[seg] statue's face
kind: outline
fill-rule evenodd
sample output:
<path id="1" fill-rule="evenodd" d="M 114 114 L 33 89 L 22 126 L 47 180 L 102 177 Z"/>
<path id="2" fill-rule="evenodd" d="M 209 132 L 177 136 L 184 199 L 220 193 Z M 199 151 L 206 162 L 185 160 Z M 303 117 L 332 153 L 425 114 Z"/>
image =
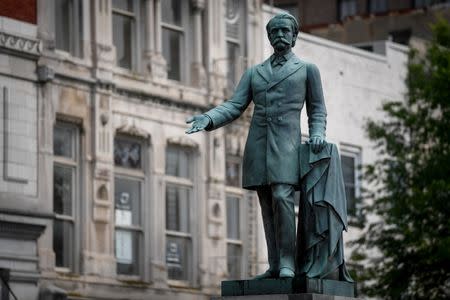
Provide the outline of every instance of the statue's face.
<path id="1" fill-rule="evenodd" d="M 272 46 L 276 52 L 281 52 L 286 50 L 292 47 L 293 41 L 296 37 L 292 29 L 291 22 L 287 19 L 276 19 L 273 23 L 269 31 L 269 40 Z"/>

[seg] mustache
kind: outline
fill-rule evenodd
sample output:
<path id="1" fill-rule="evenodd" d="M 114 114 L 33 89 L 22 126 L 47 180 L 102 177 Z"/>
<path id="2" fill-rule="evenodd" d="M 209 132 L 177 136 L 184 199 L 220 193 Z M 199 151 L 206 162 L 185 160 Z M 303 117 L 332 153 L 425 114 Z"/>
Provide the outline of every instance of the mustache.
<path id="1" fill-rule="evenodd" d="M 273 40 L 272 44 L 277 44 L 275 43 L 281 42 L 285 44 L 290 44 L 289 41 L 285 40 L 287 39 L 281 38 L 277 38 Z"/>

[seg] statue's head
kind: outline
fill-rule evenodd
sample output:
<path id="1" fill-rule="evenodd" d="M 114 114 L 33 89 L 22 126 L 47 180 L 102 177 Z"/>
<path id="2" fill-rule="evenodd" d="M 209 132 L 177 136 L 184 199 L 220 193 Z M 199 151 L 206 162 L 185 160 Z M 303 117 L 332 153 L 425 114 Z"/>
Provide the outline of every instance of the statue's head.
<path id="1" fill-rule="evenodd" d="M 269 40 L 271 44 L 275 51 L 283 51 L 287 49 L 295 46 L 295 44 L 299 30 L 299 24 L 294 16 L 287 13 L 282 13 L 275 16 L 267 23 L 266 28 Z"/>

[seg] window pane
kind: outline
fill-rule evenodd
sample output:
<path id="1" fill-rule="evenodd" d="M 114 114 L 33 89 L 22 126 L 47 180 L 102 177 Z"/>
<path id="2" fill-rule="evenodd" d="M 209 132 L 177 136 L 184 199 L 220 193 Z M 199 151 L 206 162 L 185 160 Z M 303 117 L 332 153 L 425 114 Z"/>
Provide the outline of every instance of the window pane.
<path id="1" fill-rule="evenodd" d="M 355 161 L 354 157 L 346 156 L 341 156 L 341 160 L 342 166 L 343 176 L 344 182 L 347 186 L 349 184 L 354 186 L 355 184 Z"/>
<path id="2" fill-rule="evenodd" d="M 347 201 L 347 211 L 349 215 L 354 215 L 356 211 L 356 201 L 355 188 L 353 187 L 346 186 L 345 189 Z"/>
<path id="3" fill-rule="evenodd" d="M 433 1 L 431 0 L 414 0 L 414 7 L 418 8 L 430 5 Z"/>
<path id="4" fill-rule="evenodd" d="M 166 174 L 169 175 L 186 178 L 190 178 L 191 176 L 190 170 L 191 160 L 191 154 L 190 150 L 183 147 L 175 146 L 167 146 L 166 153 Z"/>
<path id="5" fill-rule="evenodd" d="M 141 161 L 141 143 L 134 141 L 123 139 L 116 138 L 114 141 L 114 157 L 115 165 L 128 168 L 138 169 L 142 168 Z"/>
<path id="6" fill-rule="evenodd" d="M 240 238 L 240 211 L 239 207 L 240 203 L 240 199 L 238 197 L 228 196 L 226 197 L 227 223 L 227 238 L 232 239 L 239 240 Z"/>
<path id="7" fill-rule="evenodd" d="M 64 267 L 68 268 L 72 267 L 73 251 L 74 247 L 73 240 L 73 226 L 71 222 L 67 221 L 58 220 L 54 220 L 53 227 L 53 247 L 55 254 L 55 265 L 58 267 Z"/>
<path id="8" fill-rule="evenodd" d="M 240 245 L 239 245 L 228 243 L 227 246 L 227 267 L 229 275 L 229 279 L 241 279 L 242 275 L 241 273 L 242 267 L 242 250 Z"/>
<path id="9" fill-rule="evenodd" d="M 378 13 L 387 11 L 387 0 L 371 0 L 370 3 L 370 12 L 373 13 Z"/>
<path id="10" fill-rule="evenodd" d="M 238 158 L 234 159 L 226 160 L 226 185 L 240 187 L 241 185 L 241 163 L 237 161 L 240 158 Z"/>
<path id="11" fill-rule="evenodd" d="M 341 0 L 340 2 L 340 6 L 339 15 L 341 20 L 345 19 L 347 16 L 351 16 L 356 15 L 356 8 L 357 8 L 356 4 L 356 0 Z"/>
<path id="12" fill-rule="evenodd" d="M 70 38 L 72 38 L 70 32 L 70 25 L 72 6 L 71 4 L 72 0 L 57 0 L 59 1 L 54 1 L 55 5 L 55 36 L 56 48 L 69 52 L 70 52 Z"/>
<path id="13" fill-rule="evenodd" d="M 181 69 L 180 65 L 183 61 L 187 61 L 186 57 L 181 58 L 181 48 L 182 42 L 181 42 L 183 35 L 181 32 L 174 31 L 169 29 L 163 28 L 162 33 L 162 38 L 163 42 L 162 45 L 163 55 L 167 63 L 168 77 L 169 79 L 181 81 Z"/>
<path id="14" fill-rule="evenodd" d="M 176 231 L 183 232 L 187 233 L 190 232 L 189 219 L 189 201 L 190 189 L 183 187 L 172 185 L 166 185 L 166 229 Z"/>
<path id="15" fill-rule="evenodd" d="M 115 252 L 117 263 L 117 274 L 135 275 L 139 275 L 139 233 L 137 232 L 126 230 L 115 230 Z"/>
<path id="16" fill-rule="evenodd" d="M 165 1 L 161 1 L 162 17 L 162 21 L 166 23 L 174 24 L 175 25 L 182 26 L 182 18 L 181 1 L 179 0 L 163 0 Z"/>
<path id="17" fill-rule="evenodd" d="M 133 12 L 133 0 L 113 0 L 113 8 L 115 9 L 119 9 L 127 11 Z"/>
<path id="18" fill-rule="evenodd" d="M 347 201 L 347 210 L 349 215 L 354 215 L 356 207 L 356 184 L 355 179 L 356 181 L 355 174 L 355 158 L 351 156 L 346 156 L 342 155 L 341 158 L 343 176 Z"/>
<path id="19" fill-rule="evenodd" d="M 132 29 L 134 25 L 133 18 L 115 13 L 113 15 L 113 42 L 116 48 L 116 59 L 117 65 L 124 68 L 131 69 L 132 65 Z"/>
<path id="20" fill-rule="evenodd" d="M 229 61 L 228 68 L 228 72 L 227 76 L 228 82 L 228 87 L 231 91 L 234 90 L 237 83 L 237 73 L 241 68 L 239 65 L 239 57 L 240 53 L 239 48 L 239 44 L 228 42 L 227 43 L 227 49 L 228 63 Z"/>
<path id="21" fill-rule="evenodd" d="M 141 198 L 141 185 L 140 181 L 128 179 L 120 178 L 115 177 L 115 205 L 116 225 L 140 225 L 140 215 L 139 217 Z"/>
<path id="22" fill-rule="evenodd" d="M 74 145 L 75 129 L 73 128 L 62 126 L 55 126 L 53 136 L 53 149 L 54 155 L 61 156 L 74 159 Z"/>
<path id="23" fill-rule="evenodd" d="M 54 213 L 65 215 L 72 216 L 72 209 L 74 176 L 75 170 L 71 167 L 66 167 L 58 165 L 54 165 L 54 176 L 53 193 L 53 197 Z"/>
<path id="24" fill-rule="evenodd" d="M 191 272 L 191 262 L 192 258 L 191 241 L 189 238 L 169 236 L 167 236 L 166 255 L 166 260 L 168 271 L 168 278 L 174 280 L 190 280 L 189 276 Z"/>

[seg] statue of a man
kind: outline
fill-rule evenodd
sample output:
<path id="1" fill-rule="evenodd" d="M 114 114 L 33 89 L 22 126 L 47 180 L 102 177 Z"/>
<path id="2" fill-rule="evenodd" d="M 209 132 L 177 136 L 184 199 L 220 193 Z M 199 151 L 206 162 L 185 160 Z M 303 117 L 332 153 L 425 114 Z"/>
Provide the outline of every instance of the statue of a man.
<path id="1" fill-rule="evenodd" d="M 204 130 L 214 130 L 231 122 L 240 116 L 252 100 L 255 105 L 243 159 L 243 188 L 257 191 L 261 208 L 268 251 L 269 269 L 255 278 L 289 278 L 295 276 L 295 244 L 296 238 L 295 229 L 294 192 L 299 187 L 300 175 L 299 150 L 301 143 L 300 114 L 305 103 L 307 112 L 309 129 L 309 144 L 314 153 L 320 152 L 325 145 L 326 113 L 319 71 L 315 65 L 302 61 L 291 51 L 296 42 L 299 29 L 298 21 L 291 15 L 285 13 L 274 16 L 266 26 L 268 37 L 274 50 L 273 55 L 262 63 L 248 68 L 243 75 L 232 98 L 202 115 L 197 115 L 189 118 L 186 123 L 192 123 L 192 127 L 187 130 L 188 134 Z"/>

